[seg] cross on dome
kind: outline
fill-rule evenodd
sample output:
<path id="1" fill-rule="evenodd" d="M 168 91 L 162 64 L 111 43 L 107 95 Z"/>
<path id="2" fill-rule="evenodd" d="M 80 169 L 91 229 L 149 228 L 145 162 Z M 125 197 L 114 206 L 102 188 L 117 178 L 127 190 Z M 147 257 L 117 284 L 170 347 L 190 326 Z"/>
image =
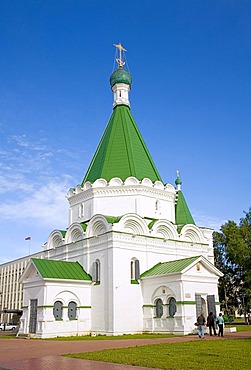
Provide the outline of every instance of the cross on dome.
<path id="1" fill-rule="evenodd" d="M 176 172 L 176 178 L 175 183 L 177 186 L 177 190 L 181 190 L 181 186 L 182 182 L 180 176 L 180 172 L 178 169 Z"/>
<path id="2" fill-rule="evenodd" d="M 120 69 L 122 69 L 125 64 L 125 62 L 123 60 L 123 53 L 121 52 L 125 51 L 123 52 L 127 51 L 122 45 L 121 43 L 117 44 L 113 44 L 119 51 L 119 56 L 120 57 L 116 58 L 116 62 L 117 62 Z"/>

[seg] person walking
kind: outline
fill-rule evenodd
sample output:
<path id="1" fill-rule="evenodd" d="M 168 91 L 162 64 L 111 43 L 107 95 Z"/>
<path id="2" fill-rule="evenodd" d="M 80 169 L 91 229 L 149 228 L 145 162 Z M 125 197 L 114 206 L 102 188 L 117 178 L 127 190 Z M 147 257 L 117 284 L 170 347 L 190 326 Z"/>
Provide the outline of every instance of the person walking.
<path id="1" fill-rule="evenodd" d="M 218 332 L 218 336 L 224 337 L 223 336 L 224 320 L 222 314 L 223 313 L 219 313 L 219 316 L 217 317 L 217 321 L 216 321 L 218 325 L 219 330 Z"/>
<path id="2" fill-rule="evenodd" d="M 215 318 L 213 312 L 210 312 L 207 318 L 207 327 L 209 327 L 209 332 L 211 337 L 212 335 L 212 329 L 213 331 L 215 336 L 217 335 L 215 327 Z"/>
<path id="3" fill-rule="evenodd" d="M 197 319 L 198 332 L 199 338 L 204 339 L 204 330 L 205 322 L 206 322 L 205 318 L 202 313 L 201 314 Z"/>
<path id="4" fill-rule="evenodd" d="M 251 314 L 249 311 L 248 316 L 248 325 L 251 325 Z"/>

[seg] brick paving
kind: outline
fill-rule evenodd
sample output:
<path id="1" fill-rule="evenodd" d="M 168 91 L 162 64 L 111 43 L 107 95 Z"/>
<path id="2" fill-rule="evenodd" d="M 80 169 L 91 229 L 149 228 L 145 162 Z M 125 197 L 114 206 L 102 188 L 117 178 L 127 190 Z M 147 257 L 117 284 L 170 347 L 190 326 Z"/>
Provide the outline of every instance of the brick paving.
<path id="1" fill-rule="evenodd" d="M 149 368 L 109 363 L 61 357 L 62 354 L 95 351 L 106 349 L 125 348 L 153 344 L 177 342 L 184 342 L 188 341 L 199 340 L 195 334 L 190 336 L 166 338 L 144 339 L 107 340 L 79 341 L 60 341 L 40 340 L 18 339 L 0 339 L 0 370 L 52 370 L 56 369 L 65 370 L 75 370 L 79 369 L 92 370 L 152 370 Z M 247 332 L 225 333 L 224 338 L 206 336 L 206 339 L 215 340 L 222 340 L 225 338 L 251 338 L 251 331 Z"/>

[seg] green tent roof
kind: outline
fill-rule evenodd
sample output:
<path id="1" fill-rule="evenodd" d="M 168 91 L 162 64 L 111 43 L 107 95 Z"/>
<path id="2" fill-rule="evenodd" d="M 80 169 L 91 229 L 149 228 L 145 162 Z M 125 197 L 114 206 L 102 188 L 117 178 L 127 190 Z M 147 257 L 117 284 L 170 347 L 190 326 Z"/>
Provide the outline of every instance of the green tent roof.
<path id="1" fill-rule="evenodd" d="M 183 195 L 182 191 L 178 190 L 180 191 L 177 191 L 177 200 L 175 208 L 175 221 L 176 225 L 181 226 L 188 224 L 195 224 L 195 223 L 192 216 L 190 212 L 187 204 Z"/>
<path id="2" fill-rule="evenodd" d="M 85 272 L 82 266 L 77 262 L 60 261 L 52 260 L 40 259 L 32 258 L 32 261 L 40 274 L 43 278 L 58 279 L 81 280 L 91 280 L 91 276 Z"/>
<path id="3" fill-rule="evenodd" d="M 82 183 L 82 185 L 87 181 L 93 182 L 99 178 L 103 178 L 109 181 L 115 177 L 119 177 L 124 181 L 127 177 L 133 176 L 140 180 L 146 177 L 154 181 L 158 180 L 162 181 L 144 141 L 133 118 L 129 107 L 124 105 L 120 105 L 115 107 L 110 119 L 92 160 Z"/>
<path id="4" fill-rule="evenodd" d="M 183 259 L 168 262 L 160 263 L 157 264 L 150 269 L 141 274 L 141 277 L 147 277 L 159 275 L 163 275 L 171 273 L 179 273 L 200 257 L 198 256 L 194 256 L 196 257 L 191 257 Z"/>

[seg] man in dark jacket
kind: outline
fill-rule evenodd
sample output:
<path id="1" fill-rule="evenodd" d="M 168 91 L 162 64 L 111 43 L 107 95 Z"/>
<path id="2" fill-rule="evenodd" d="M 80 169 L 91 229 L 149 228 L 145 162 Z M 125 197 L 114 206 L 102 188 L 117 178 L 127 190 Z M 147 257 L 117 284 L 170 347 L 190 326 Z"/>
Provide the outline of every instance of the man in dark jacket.
<path id="1" fill-rule="evenodd" d="M 213 331 L 215 336 L 217 335 L 215 327 L 215 318 L 213 312 L 210 312 L 207 318 L 207 327 L 209 327 L 209 332 L 211 337 L 212 335 L 212 329 Z"/>
<path id="2" fill-rule="evenodd" d="M 202 339 L 204 339 L 204 329 L 205 323 L 206 321 L 204 316 L 203 315 L 202 313 L 197 319 L 198 331 L 199 337 Z"/>

